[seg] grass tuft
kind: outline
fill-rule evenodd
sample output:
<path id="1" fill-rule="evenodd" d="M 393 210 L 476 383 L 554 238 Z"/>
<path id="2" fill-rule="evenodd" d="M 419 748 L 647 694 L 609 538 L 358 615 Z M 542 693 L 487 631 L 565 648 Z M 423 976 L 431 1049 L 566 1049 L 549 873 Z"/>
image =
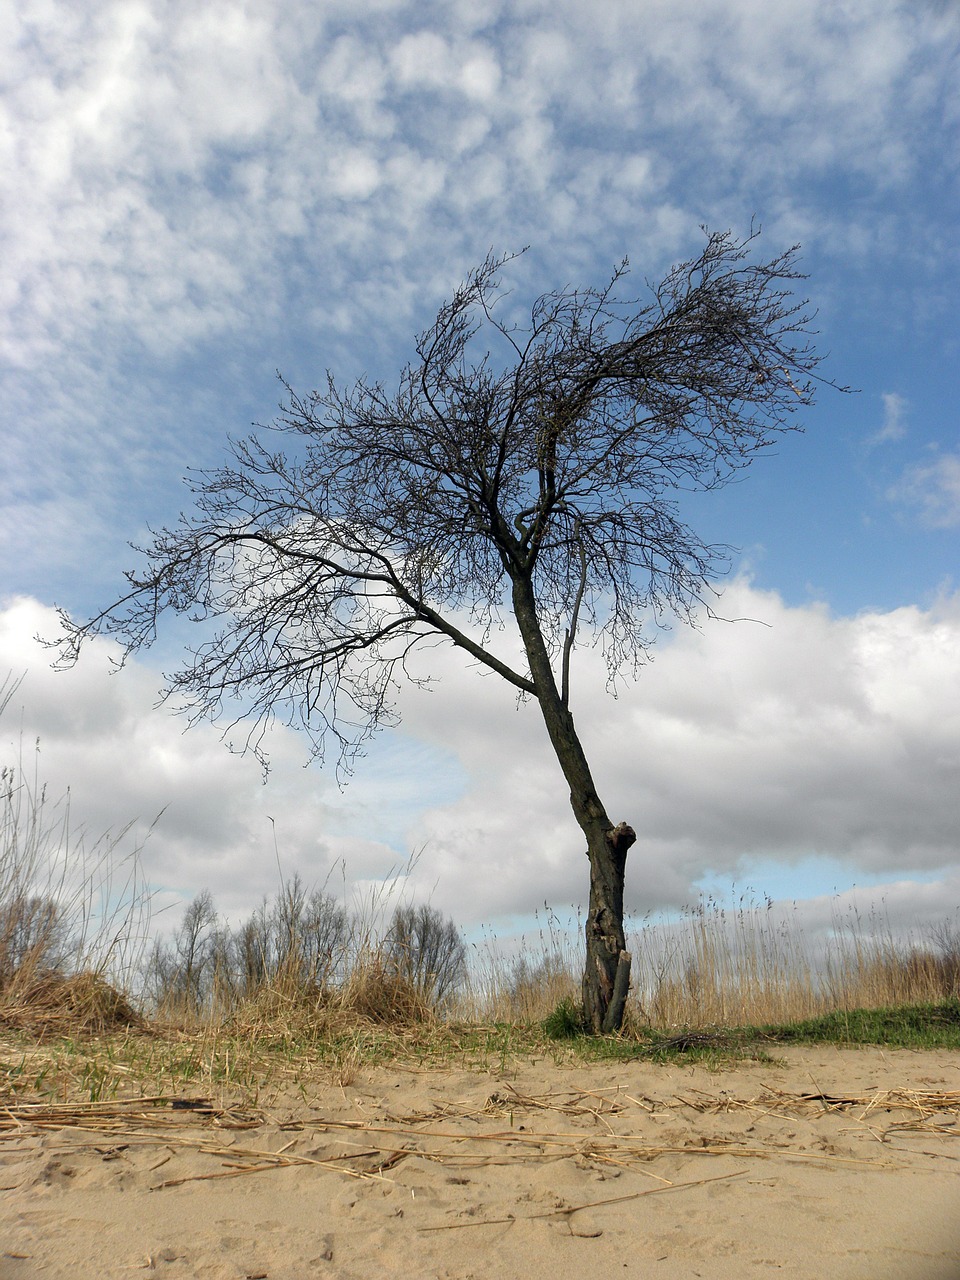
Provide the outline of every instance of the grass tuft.
<path id="1" fill-rule="evenodd" d="M 563 998 L 542 1022 L 544 1034 L 551 1040 L 566 1040 L 573 1039 L 584 1034 L 585 1027 L 582 1007 L 569 998 Z"/>

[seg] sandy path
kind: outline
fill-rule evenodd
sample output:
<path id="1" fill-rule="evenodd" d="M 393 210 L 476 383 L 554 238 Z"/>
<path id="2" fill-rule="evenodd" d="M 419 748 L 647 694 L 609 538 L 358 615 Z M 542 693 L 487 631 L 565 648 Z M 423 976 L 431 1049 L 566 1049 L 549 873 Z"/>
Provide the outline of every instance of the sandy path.
<path id="1" fill-rule="evenodd" d="M 24 1116 L 0 1129 L 0 1280 L 46 1277 L 115 1279 L 147 1275 L 245 1280 L 366 1280 L 373 1276 L 484 1280 L 490 1277 L 566 1280 L 630 1277 L 734 1279 L 785 1274 L 797 1280 L 960 1280 L 960 1054 L 818 1048 L 784 1050 L 784 1065 L 743 1064 L 719 1073 L 693 1067 L 621 1063 L 581 1068 L 534 1060 L 500 1072 L 392 1069 L 365 1073 L 344 1088 L 326 1082 L 256 1112 L 216 1114 L 142 1106 L 64 1127 L 54 1117 Z"/>

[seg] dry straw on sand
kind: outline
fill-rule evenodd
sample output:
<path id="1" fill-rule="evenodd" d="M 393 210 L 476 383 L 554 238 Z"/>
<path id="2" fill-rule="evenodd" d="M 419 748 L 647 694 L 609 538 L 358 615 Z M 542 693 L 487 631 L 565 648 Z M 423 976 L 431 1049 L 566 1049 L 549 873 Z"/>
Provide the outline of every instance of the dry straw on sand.
<path id="1" fill-rule="evenodd" d="M 516 1060 L 499 1069 L 420 1069 L 410 1063 L 362 1070 L 346 1088 L 321 1075 L 262 1099 L 213 1099 L 186 1092 L 81 1104 L 7 1099 L 0 1117 L 0 1229 L 8 1249 L 51 1276 L 93 1274 L 118 1280 L 151 1265 L 170 1277 L 263 1275 L 275 1280 L 306 1276 L 528 1277 L 614 1275 L 767 1277 L 772 1267 L 797 1276 L 831 1275 L 847 1280 L 953 1280 L 960 1270 L 956 1178 L 960 1075 L 955 1052 L 788 1049 L 779 1063 L 739 1063 L 720 1073 L 699 1067 Z M 0 1276 L 34 1275 L 13 1269 L 0 1258 Z"/>

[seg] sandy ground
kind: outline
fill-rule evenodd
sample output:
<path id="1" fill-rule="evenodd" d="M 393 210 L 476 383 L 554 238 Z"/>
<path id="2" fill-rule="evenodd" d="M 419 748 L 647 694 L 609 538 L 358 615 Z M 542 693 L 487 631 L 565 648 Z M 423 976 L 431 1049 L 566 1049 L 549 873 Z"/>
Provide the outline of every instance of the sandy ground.
<path id="1" fill-rule="evenodd" d="M 409 1277 L 448 1280 L 525 1277 L 530 1280 L 744 1278 L 783 1274 L 799 1280 L 960 1280 L 960 1055 L 952 1052 L 789 1049 L 778 1066 L 750 1063 L 717 1073 L 696 1067 L 625 1064 L 558 1066 L 546 1058 L 495 1071 L 389 1069 L 364 1072 L 345 1087 L 327 1081 L 254 1110 L 172 1109 L 168 1103 L 111 1104 L 63 1114 L 0 1108 L 0 1280 L 51 1277 L 109 1280 L 147 1275 L 259 1280 Z"/>

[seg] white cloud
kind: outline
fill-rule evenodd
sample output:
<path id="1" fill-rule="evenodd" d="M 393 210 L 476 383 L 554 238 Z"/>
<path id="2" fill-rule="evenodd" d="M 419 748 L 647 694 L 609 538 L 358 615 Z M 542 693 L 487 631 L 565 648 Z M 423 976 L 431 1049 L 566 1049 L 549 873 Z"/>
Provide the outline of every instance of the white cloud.
<path id="1" fill-rule="evenodd" d="M 400 40 L 393 53 L 391 59 L 399 84 L 405 88 L 445 88 L 453 82 L 454 78 L 450 48 L 446 40 L 435 32 L 421 31 L 416 34 L 407 36 Z"/>
<path id="2" fill-rule="evenodd" d="M 239 322 L 251 291 L 263 304 L 278 287 L 277 251 L 285 235 L 302 238 L 301 250 L 317 270 L 352 221 L 336 200 L 383 199 L 360 244 L 346 237 L 360 257 L 398 237 L 421 259 L 435 259 L 439 231 L 447 255 L 473 240 L 477 228 L 448 226 L 443 203 L 476 164 L 489 182 L 493 157 L 505 165 L 488 198 L 515 218 L 526 202 L 576 186 L 586 143 L 599 170 L 582 214 L 605 217 L 608 236 L 628 217 L 633 242 L 655 232 L 658 209 L 631 207 L 612 217 L 605 195 L 638 143 L 674 176 L 708 156 L 695 202 L 723 203 L 723 187 L 778 173 L 777 186 L 789 189 L 804 172 L 856 167 L 880 182 L 908 180 L 913 163 L 911 121 L 939 92 L 934 19 L 910 19 L 893 3 L 837 15 L 834 5 L 730 3 L 554 6 L 548 21 L 529 22 L 523 5 L 506 6 L 486 38 L 455 8 L 433 13 L 430 27 L 412 23 L 406 11 L 362 4 L 337 8 L 267 3 L 251 9 L 212 0 L 187 8 L 114 1 L 72 6 L 70 22 L 52 20 L 53 9 L 24 6 L 21 41 L 5 53 L 13 87 L 6 111 L 3 183 L 19 195 L 8 207 L 6 264 L 22 288 L 3 338 L 10 354 L 35 359 L 60 341 L 98 344 L 90 321 L 161 350 L 188 345 Z M 391 184 L 387 167 L 399 139 L 414 152 L 417 168 L 443 170 L 428 190 L 429 213 L 409 201 L 409 169 Z M 531 215 L 542 236 L 576 234 L 562 203 L 547 199 Z M 300 224 L 275 194 L 285 187 L 306 216 Z M 464 157 L 462 124 L 469 118 L 475 153 Z M 494 222 L 480 236 L 486 249 Z"/>
<path id="3" fill-rule="evenodd" d="M 907 430 L 904 420 L 908 406 L 906 398 L 895 392 L 883 392 L 881 396 L 883 407 L 883 419 L 880 429 L 870 438 L 870 444 L 877 444 L 895 442 L 903 439 L 907 435 Z"/>
<path id="4" fill-rule="evenodd" d="M 338 195 L 348 199 L 367 199 L 375 192 L 380 183 L 379 167 L 372 157 L 360 151 L 355 151 L 341 157 L 331 174 L 331 189 Z"/>
<path id="5" fill-rule="evenodd" d="M 725 596 L 724 609 L 771 625 L 709 623 L 703 632 L 679 631 L 661 647 L 638 683 L 614 702 L 604 697 L 600 658 L 585 653 L 575 714 L 611 818 L 635 824 L 640 840 L 631 855 L 627 898 L 637 910 L 682 904 L 706 870 L 734 879 L 750 861 L 767 858 L 791 863 L 819 853 L 842 859 L 854 881 L 860 875 L 927 875 L 955 862 L 958 853 L 960 744 L 960 602 L 953 600 L 930 612 L 913 609 L 836 620 L 821 608 L 787 609 L 778 598 L 738 583 Z M 430 700 L 409 700 L 405 724 L 418 735 L 453 750 L 474 782 L 462 799 L 424 816 L 423 828 L 445 906 L 486 900 L 492 914 L 511 911 L 511 903 L 581 901 L 585 874 L 582 840 L 565 807 L 565 786 L 549 751 L 534 706 L 492 717 L 490 682 L 472 685 L 444 664 L 444 691 Z"/>
<path id="6" fill-rule="evenodd" d="M 821 607 L 787 608 L 778 597 L 739 582 L 731 587 L 724 607 L 770 625 L 707 623 L 703 632 L 680 630 L 659 647 L 655 660 L 617 701 L 604 695 L 602 662 L 592 650 L 581 653 L 573 709 L 611 819 L 631 821 L 639 835 L 628 866 L 628 904 L 635 910 L 674 908 L 696 896 L 695 883 L 709 873 L 733 880 L 758 859 L 790 866 L 818 853 L 839 860 L 850 878 L 888 881 L 884 894 L 907 908 L 931 895 L 921 884 L 956 866 L 960 820 L 960 597 L 934 607 L 834 619 Z M 307 746 L 290 732 L 275 734 L 272 779 L 263 788 L 254 762 L 231 756 L 209 726 L 190 730 L 150 705 L 159 676 L 140 660 L 109 677 L 102 642 L 69 674 L 50 673 L 30 637 L 54 628 L 52 611 L 22 599 L 0 614 L 0 669 L 30 670 L 21 693 L 25 739 L 40 738 L 42 770 L 55 790 L 71 785 L 75 812 L 94 831 L 166 810 L 144 853 L 149 878 L 165 888 L 189 894 L 207 886 L 231 913 L 253 905 L 277 883 L 270 816 L 275 819 L 285 869 L 321 881 L 340 857 L 346 859 L 346 885 L 385 877 L 410 850 L 424 849 L 410 886 L 467 925 L 528 914 L 539 905 L 582 902 L 588 882 L 583 844 L 535 705 L 516 706 L 508 687 L 465 666 L 454 651 L 431 650 L 429 662 L 441 679 L 435 693 L 404 693 L 404 737 L 383 739 L 342 796 L 323 772 L 301 769 Z M 12 707 L 1 726 L 8 753 L 20 722 Z"/>
<path id="7" fill-rule="evenodd" d="M 922 525 L 930 529 L 952 529 L 960 526 L 960 453 L 942 453 L 929 463 L 915 465 L 907 470 L 896 485 L 891 488 L 889 496 L 892 500 L 915 510 Z"/>
<path id="8" fill-rule="evenodd" d="M 495 96 L 502 89 L 502 78 L 499 62 L 493 51 L 488 48 L 478 48 L 475 52 L 471 52 L 461 66 L 458 77 L 460 86 L 467 97 L 478 102 L 491 103 Z"/>
<path id="9" fill-rule="evenodd" d="M 322 881 L 348 852 L 354 877 L 396 863 L 398 854 L 379 839 L 340 833 L 355 806 L 364 814 L 363 792 L 354 803 L 327 777 L 303 770 L 303 742 L 283 733 L 274 736 L 276 775 L 266 788 L 255 760 L 231 755 L 212 726 L 199 726 L 185 733 L 183 722 L 155 706 L 160 673 L 136 662 L 115 675 L 108 662 L 116 647 L 102 642 L 90 647 L 77 667 L 65 673 L 50 670 L 50 654 L 35 643 L 34 636 L 56 634 L 55 612 L 27 598 L 9 602 L 0 614 L 0 671 L 27 675 L 0 722 L 0 751 L 5 765 L 15 763 L 22 750 L 29 768 L 34 742 L 39 742 L 38 777 L 53 798 L 70 791 L 74 824 L 93 836 L 135 821 L 134 838 L 142 838 L 157 815 L 163 815 L 143 850 L 143 864 L 148 880 L 166 896 L 192 894 L 211 886 L 223 911 L 242 912 L 276 889 L 278 878 L 274 831 L 285 874 L 295 865 L 307 881 Z M 401 809 L 405 799 L 399 786 L 390 797 Z"/>

